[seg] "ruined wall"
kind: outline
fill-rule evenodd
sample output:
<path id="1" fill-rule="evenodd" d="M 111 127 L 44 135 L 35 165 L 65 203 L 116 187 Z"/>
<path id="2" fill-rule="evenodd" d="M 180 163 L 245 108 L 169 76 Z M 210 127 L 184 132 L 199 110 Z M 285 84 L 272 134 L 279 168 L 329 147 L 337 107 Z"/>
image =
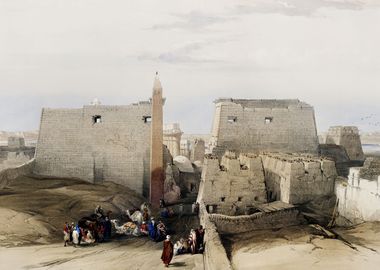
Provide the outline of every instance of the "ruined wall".
<path id="1" fill-rule="evenodd" d="M 362 147 L 358 128 L 353 126 L 337 126 L 329 128 L 328 133 L 326 137 L 326 144 L 333 144 L 340 145 L 344 147 L 347 153 L 350 160 L 363 160 L 365 159 Z"/>
<path id="2" fill-rule="evenodd" d="M 13 148 L 18 148 L 23 147 L 25 146 L 25 142 L 24 138 L 20 137 L 16 137 L 12 136 L 10 137 L 8 137 L 8 147 Z"/>
<path id="3" fill-rule="evenodd" d="M 217 228 L 218 232 L 224 234 L 231 234 L 249 232 L 254 230 L 275 229 L 302 224 L 305 220 L 298 210 L 293 208 L 294 209 L 290 209 L 265 213 L 261 212 L 250 215 L 238 216 L 229 216 L 218 214 L 210 214 L 210 220 L 214 223 Z"/>
<path id="4" fill-rule="evenodd" d="M 348 180 L 336 182 L 335 191 L 338 201 L 339 199 L 338 210 L 339 214 L 343 216 L 354 224 L 363 222 L 364 221 L 380 221 L 380 177 L 378 174 L 376 178 L 370 177 L 373 179 L 365 179 L 361 177 L 361 168 L 351 168 L 349 173 Z"/>
<path id="5" fill-rule="evenodd" d="M 203 163 L 205 152 L 206 147 L 205 146 L 205 141 L 202 139 L 198 139 L 200 138 L 196 139 L 195 139 L 192 146 L 190 159 L 192 162 L 197 161 L 201 161 L 201 163 Z"/>
<path id="6" fill-rule="evenodd" d="M 148 101 L 137 104 L 122 106 L 85 106 L 80 109 L 43 109 L 41 117 L 40 130 L 36 152 L 36 163 L 34 172 L 39 175 L 80 178 L 92 183 L 100 183 L 104 181 L 112 181 L 127 186 L 140 194 L 149 187 L 150 168 L 149 163 L 150 141 L 150 134 L 151 126 L 149 120 L 151 113 L 151 105 Z"/>
<path id="7" fill-rule="evenodd" d="M 268 199 L 273 200 L 280 200 L 287 203 L 296 204 L 304 203 L 314 199 L 320 196 L 324 196 L 333 195 L 334 189 L 334 183 L 337 175 L 334 162 L 327 159 L 320 159 L 304 156 L 280 154 L 262 154 L 261 156 L 265 173 L 265 180 L 268 191 Z"/>
<path id="8" fill-rule="evenodd" d="M 27 162 L 33 158 L 35 153 L 35 148 L 33 147 L 27 147 L 25 146 L 17 147 L 13 144 L 12 147 L 6 146 L 0 146 L 0 171 L 9 168 L 14 168 L 19 166 Z"/>
<path id="9" fill-rule="evenodd" d="M 202 177 L 197 202 L 203 201 L 208 209 L 210 213 L 221 213 L 229 215 L 245 213 L 246 207 L 261 203 L 266 202 L 266 192 L 262 167 L 261 158 L 254 155 L 240 155 L 238 159 L 234 154 L 229 153 L 224 155 L 221 162 L 214 156 L 210 155 L 205 157 L 205 162 L 202 173 Z"/>
<path id="10" fill-rule="evenodd" d="M 18 166 L 14 168 L 9 168 L 4 170 L 0 172 L 0 189 L 2 189 L 6 187 L 15 179 L 20 176 L 25 175 L 31 174 L 33 170 L 35 164 L 35 160 L 33 159 L 22 165 Z"/>
<path id="11" fill-rule="evenodd" d="M 223 155 L 225 150 L 230 150 L 238 152 L 256 152 L 260 151 L 317 153 L 318 147 L 318 141 L 313 107 L 305 103 L 298 100 L 243 100 L 221 99 L 216 101 L 216 106 L 210 143 L 214 154 L 218 155 L 219 159 Z"/>
<path id="12" fill-rule="evenodd" d="M 206 270 L 232 270 L 232 267 L 220 238 L 216 227 L 214 223 L 210 221 L 210 218 L 205 206 L 203 203 L 200 203 L 199 216 L 201 225 L 204 227 L 205 231 L 204 242 L 205 240 L 204 262 L 204 266 Z"/>

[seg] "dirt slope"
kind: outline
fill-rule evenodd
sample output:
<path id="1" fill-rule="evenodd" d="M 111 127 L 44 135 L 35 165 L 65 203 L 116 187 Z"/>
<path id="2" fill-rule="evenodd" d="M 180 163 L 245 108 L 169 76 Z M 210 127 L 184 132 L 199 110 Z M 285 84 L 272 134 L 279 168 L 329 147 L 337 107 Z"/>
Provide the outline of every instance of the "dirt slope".
<path id="1" fill-rule="evenodd" d="M 92 213 L 97 204 L 101 204 L 105 211 L 111 210 L 113 213 L 112 217 L 120 217 L 124 209 L 131 208 L 138 208 L 145 199 L 126 187 L 109 182 L 99 185 L 93 185 L 79 180 L 65 179 L 42 179 L 23 176 L 14 180 L 7 189 L 0 190 L 0 246 L 11 246 L 24 244 L 45 243 L 61 240 L 62 236 L 62 229 L 65 221 L 69 222 L 78 220 L 80 217 L 88 215 Z"/>

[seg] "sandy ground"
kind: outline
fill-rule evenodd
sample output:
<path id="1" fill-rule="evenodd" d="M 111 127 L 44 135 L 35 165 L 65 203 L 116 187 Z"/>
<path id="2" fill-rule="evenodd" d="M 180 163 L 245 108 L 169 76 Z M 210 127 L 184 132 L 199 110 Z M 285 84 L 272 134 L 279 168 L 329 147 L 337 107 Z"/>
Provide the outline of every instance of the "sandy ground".
<path id="1" fill-rule="evenodd" d="M 65 221 L 76 221 L 81 217 L 92 214 L 96 205 L 101 204 L 105 211 L 112 210 L 111 218 L 125 219 L 124 209 L 138 208 L 145 199 L 128 188 L 110 182 L 99 185 L 93 185 L 79 180 L 51 178 L 47 179 L 23 176 L 16 179 L 5 189 L 0 190 L 0 270 L 13 269 L 128 269 L 132 270 L 157 269 L 164 269 L 161 259 L 162 243 L 151 242 L 147 237 L 140 237 L 114 236 L 110 242 L 88 246 L 72 247 L 63 247 L 63 226 Z M 199 226 L 199 219 L 195 216 L 184 216 L 182 217 L 175 217 L 165 221 L 171 230 L 176 230 L 172 240 L 175 241 L 181 237 L 187 237 L 190 229 Z M 182 255 L 175 258 L 170 268 L 176 269 L 203 270 L 203 255 Z"/>
<path id="2" fill-rule="evenodd" d="M 162 243 L 155 243 L 145 238 L 126 238 L 113 241 L 109 243 L 103 243 L 95 246 L 87 247 L 63 247 L 63 244 L 37 245 L 21 247 L 7 248 L 0 248 L 0 269 L 75 269 L 92 270 L 103 269 L 101 270 L 114 269 L 143 270 L 164 269 L 203 270 L 203 255 L 185 255 L 175 256 L 169 268 L 165 268 L 160 260 L 162 249 Z"/>
<path id="3" fill-rule="evenodd" d="M 22 176 L 12 181 L 10 185 L 5 189 L 0 190 L 0 246 L 15 246 L 27 244 L 31 244 L 50 243 L 62 238 L 62 231 L 65 221 L 71 222 L 79 220 L 79 218 L 93 213 L 96 205 L 100 204 L 105 211 L 112 210 L 112 218 L 121 218 L 124 210 L 139 207 L 145 199 L 126 187 L 109 182 L 103 184 L 105 185 L 94 185 L 78 180 L 49 178 L 51 179 L 42 179 Z"/>
<path id="4" fill-rule="evenodd" d="M 224 237 L 225 243 L 231 257 L 233 265 L 236 270 L 261 269 L 271 270 L 278 269 L 284 270 L 287 269 L 295 270 L 300 269 L 334 269 L 350 270 L 369 269 L 379 269 L 380 261 L 380 223 L 367 223 L 358 226 L 352 229 L 337 229 L 335 230 L 339 235 L 352 244 L 351 247 L 341 240 L 333 239 L 327 239 L 322 236 L 315 235 L 310 227 L 306 226 L 285 228 L 277 231 L 259 231 L 233 237 Z"/>

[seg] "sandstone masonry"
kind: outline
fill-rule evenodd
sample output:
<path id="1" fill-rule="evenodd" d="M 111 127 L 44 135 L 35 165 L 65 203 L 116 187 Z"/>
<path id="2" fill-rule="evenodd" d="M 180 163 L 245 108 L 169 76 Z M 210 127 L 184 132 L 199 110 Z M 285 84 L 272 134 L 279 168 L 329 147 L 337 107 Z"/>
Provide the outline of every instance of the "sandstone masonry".
<path id="1" fill-rule="evenodd" d="M 210 143 L 214 154 L 218 155 L 219 159 L 227 149 L 238 153 L 241 152 L 257 152 L 261 151 L 278 152 L 305 153 L 311 153 L 316 154 L 318 150 L 318 140 L 315 121 L 314 110 L 312 106 L 298 100 L 257 100 L 235 99 L 219 99 L 215 101 L 216 105 L 212 131 L 212 137 Z"/>
<path id="2" fill-rule="evenodd" d="M 141 194 L 143 193 L 143 188 L 148 193 L 150 173 L 149 157 L 150 153 L 151 115 L 151 103 L 147 101 L 125 106 L 107 106 L 101 105 L 85 106 L 79 109 L 54 109 L 46 108 L 42 109 L 39 137 L 36 152 L 34 173 L 41 175 L 74 178 L 80 178 L 92 183 L 100 183 L 104 181 L 112 181 L 127 186 Z"/>

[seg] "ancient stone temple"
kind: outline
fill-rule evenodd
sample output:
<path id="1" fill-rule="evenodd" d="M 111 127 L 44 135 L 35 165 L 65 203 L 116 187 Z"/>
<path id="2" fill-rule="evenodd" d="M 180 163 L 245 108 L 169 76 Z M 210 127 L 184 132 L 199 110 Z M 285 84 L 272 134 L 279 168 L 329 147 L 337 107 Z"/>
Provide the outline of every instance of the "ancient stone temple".
<path id="1" fill-rule="evenodd" d="M 151 103 L 146 100 L 135 104 L 118 106 L 100 105 L 89 105 L 76 109 L 54 109 L 46 108 L 42 109 L 39 137 L 36 152 L 34 173 L 47 176 L 71 178 L 79 178 L 92 183 L 101 183 L 105 181 L 110 181 L 127 186 L 141 194 L 149 193 L 150 165 Z"/>
<path id="2" fill-rule="evenodd" d="M 156 77 L 154 82 L 152 100 L 152 111 L 151 134 L 151 143 L 150 166 L 151 173 L 150 184 L 150 201 L 153 206 L 158 207 L 160 199 L 163 199 L 164 195 L 164 183 L 165 173 L 163 161 L 163 108 L 162 87 L 159 79 L 156 72 Z"/>
<path id="3" fill-rule="evenodd" d="M 318 150 L 318 140 L 314 112 L 313 107 L 304 102 L 297 100 L 262 100 L 240 99 L 219 99 L 215 101 L 216 105 L 212 130 L 212 137 L 210 142 L 213 153 L 220 158 L 224 153 L 226 149 L 237 152 L 248 152 L 252 153 L 262 151 L 278 152 L 307 153 L 317 154 Z"/>

